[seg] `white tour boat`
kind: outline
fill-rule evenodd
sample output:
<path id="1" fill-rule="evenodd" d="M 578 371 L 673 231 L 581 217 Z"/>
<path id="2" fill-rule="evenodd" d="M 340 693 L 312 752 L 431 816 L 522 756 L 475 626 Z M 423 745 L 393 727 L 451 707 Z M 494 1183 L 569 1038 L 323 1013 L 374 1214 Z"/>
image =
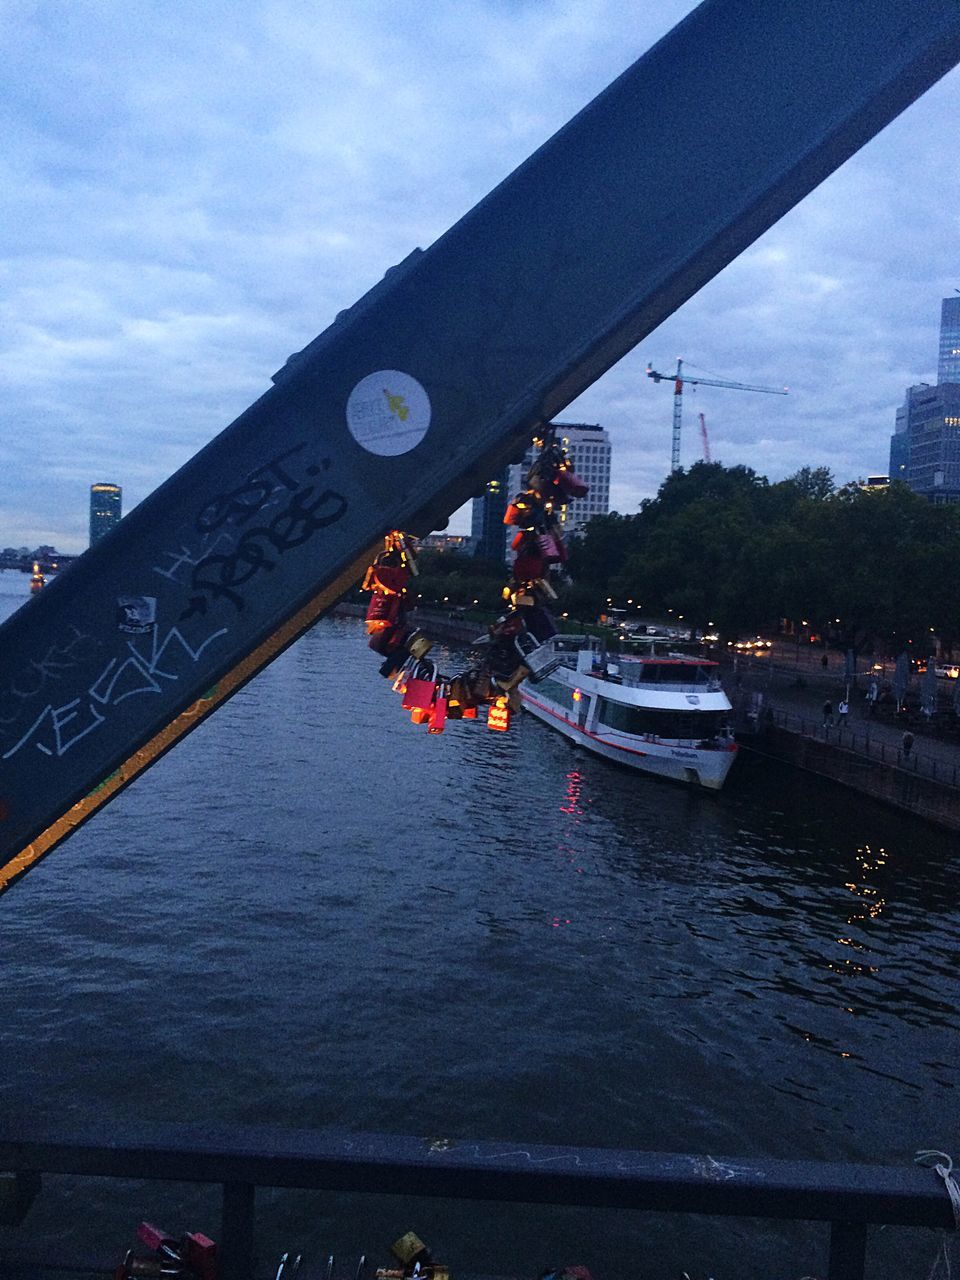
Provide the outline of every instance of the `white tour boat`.
<path id="1" fill-rule="evenodd" d="M 608 655 L 594 637 L 559 635 L 550 642 L 556 664 L 537 665 L 547 673 L 535 682 L 528 679 L 519 688 L 523 704 L 529 712 L 591 751 L 634 768 L 674 780 L 720 790 L 738 750 L 728 726 L 732 706 L 720 684 L 718 663 L 698 656 L 676 652 L 658 653 L 664 641 L 633 644 L 638 651 Z"/>

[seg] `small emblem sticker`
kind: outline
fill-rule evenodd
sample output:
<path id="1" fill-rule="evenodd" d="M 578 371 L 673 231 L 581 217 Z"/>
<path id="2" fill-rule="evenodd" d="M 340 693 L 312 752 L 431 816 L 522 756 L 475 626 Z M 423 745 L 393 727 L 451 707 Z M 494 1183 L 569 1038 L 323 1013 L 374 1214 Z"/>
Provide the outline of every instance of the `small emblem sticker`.
<path id="1" fill-rule="evenodd" d="M 395 370 L 382 370 L 364 377 L 353 389 L 347 401 L 346 416 L 349 431 L 358 444 L 367 451 L 383 456 L 396 456 L 410 451 L 422 441 L 430 425 L 431 407 L 427 393 L 421 384 L 408 374 Z"/>
<path id="2" fill-rule="evenodd" d="M 144 596 L 128 596 L 117 598 L 117 623 L 119 631 L 131 634 L 148 634 L 156 623 L 156 598 Z"/>

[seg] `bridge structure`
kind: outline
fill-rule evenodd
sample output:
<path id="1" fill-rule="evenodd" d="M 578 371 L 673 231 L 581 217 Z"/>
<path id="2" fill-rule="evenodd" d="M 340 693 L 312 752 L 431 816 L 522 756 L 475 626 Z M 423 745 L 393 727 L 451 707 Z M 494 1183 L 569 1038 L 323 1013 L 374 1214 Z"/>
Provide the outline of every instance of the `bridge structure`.
<path id="1" fill-rule="evenodd" d="M 66 572 L 0 627 L 0 893 L 303 633 L 354 584 L 388 529 L 427 535 L 509 461 L 520 458 L 539 425 L 553 417 L 960 59 L 960 4 L 955 0 L 834 0 L 828 13 L 816 2 L 706 0 L 427 250 L 416 250 L 274 375 L 272 387 Z"/>
<path id="2" fill-rule="evenodd" d="M 960 4 L 955 0 L 800 0 L 706 0 L 426 251 L 416 250 L 276 373 L 271 388 L 102 540 L 0 627 L 0 893 L 10 886 L 303 633 L 353 586 L 390 528 L 427 535 L 526 447 L 535 433 L 960 59 Z M 739 1194 L 714 1209 L 777 1216 L 787 1207 L 833 1222 L 830 1280 L 862 1276 L 867 1221 L 949 1222 L 943 1202 L 932 1206 L 928 1185 L 847 1169 L 840 1189 L 824 1169 L 778 1172 L 782 1198 L 769 1195 L 769 1170 L 747 1170 L 732 1183 Z M 272 1182 L 277 1151 L 212 1162 L 201 1155 L 118 1155 L 8 1132 L 0 1144 L 4 1168 L 118 1176 L 196 1177 L 226 1184 L 225 1217 L 245 1232 L 254 1184 Z M 673 1208 L 707 1206 L 713 1170 L 668 1168 L 666 1196 L 659 1163 L 603 1175 L 597 1187 L 529 1186 L 506 1154 L 496 1182 L 466 1166 L 422 1187 L 426 1193 L 643 1205 Z M 343 1153 L 308 1152 L 319 1172 L 293 1152 L 287 1185 L 385 1186 L 374 1167 L 344 1173 Z M 410 1171 L 403 1151 L 386 1157 L 392 1176 Z M 676 1188 L 689 1173 L 696 1183 L 691 1194 Z M 572 1170 L 583 1168 L 577 1152 L 565 1154 Z M 827 1195 L 814 1205 L 809 1187 Z M 235 1261 L 224 1274 L 245 1275 Z"/>

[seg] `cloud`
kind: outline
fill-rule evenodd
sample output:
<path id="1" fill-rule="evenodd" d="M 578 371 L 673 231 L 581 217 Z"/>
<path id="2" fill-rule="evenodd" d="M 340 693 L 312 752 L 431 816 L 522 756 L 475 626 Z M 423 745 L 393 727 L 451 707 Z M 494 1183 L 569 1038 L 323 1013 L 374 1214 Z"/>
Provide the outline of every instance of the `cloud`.
<path id="1" fill-rule="evenodd" d="M 300 3 L 295 0 L 238 0 L 172 9 L 158 0 L 75 0 L 68 6 L 28 1 L 0 10 L 5 66 L 0 105 L 5 144 L 0 163 L 0 380 L 0 545 L 51 541 L 70 551 L 86 546 L 86 487 L 99 478 L 122 483 L 128 510 L 267 389 L 270 374 L 416 246 L 429 245 L 687 12 L 686 1 L 497 0 Z M 687 397 L 683 460 L 699 456 L 698 412 L 705 412 L 715 458 L 754 466 L 776 479 L 806 464 L 831 466 L 841 480 L 884 469 L 895 407 L 910 383 L 935 376 L 939 300 L 954 287 L 960 192 L 943 121 L 957 118 L 960 86 L 953 72 L 715 279 L 564 413 L 564 418 L 602 422 L 614 437 L 614 503 L 627 511 L 655 492 L 670 463 L 671 394 L 645 377 L 645 361 L 669 368 L 678 356 L 725 379 L 791 387 L 787 398 L 703 388 Z"/>

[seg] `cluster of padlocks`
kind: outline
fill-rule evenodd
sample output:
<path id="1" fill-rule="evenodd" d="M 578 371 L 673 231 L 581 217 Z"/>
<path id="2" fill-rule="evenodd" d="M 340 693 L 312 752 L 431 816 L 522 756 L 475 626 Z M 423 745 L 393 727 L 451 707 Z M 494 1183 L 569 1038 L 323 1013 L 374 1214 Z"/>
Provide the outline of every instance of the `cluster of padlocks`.
<path id="1" fill-rule="evenodd" d="M 132 1280 L 149 1277 L 159 1280 L 219 1280 L 219 1262 L 216 1243 L 200 1232 L 188 1232 L 178 1237 L 148 1222 L 140 1222 L 136 1233 L 139 1244 L 150 1252 L 145 1253 L 128 1249 L 122 1263 L 115 1269 L 114 1280 Z"/>
<path id="2" fill-rule="evenodd" d="M 176 1237 L 150 1223 L 142 1222 L 137 1229 L 137 1240 L 147 1253 L 128 1250 L 123 1261 L 114 1273 L 114 1280 L 220 1280 L 221 1264 L 215 1243 L 201 1233 L 195 1232 Z M 334 1255 L 328 1255 L 322 1269 L 322 1280 L 450 1280 L 450 1269 L 438 1260 L 415 1232 L 409 1230 L 389 1247 L 395 1261 L 392 1266 L 375 1266 L 364 1253 L 358 1260 L 340 1264 Z M 321 1270 L 317 1267 L 301 1270 L 304 1255 L 287 1251 L 281 1255 L 273 1280 L 320 1280 Z M 562 1268 L 546 1268 L 540 1272 L 539 1280 L 594 1280 L 583 1265 Z"/>
<path id="3" fill-rule="evenodd" d="M 386 535 L 384 548 L 367 570 L 362 586 L 372 594 L 365 618 L 370 647 L 384 659 L 379 673 L 391 680 L 414 724 L 426 724 L 430 733 L 442 733 L 448 720 L 476 720 L 479 707 L 485 707 L 487 728 L 506 732 L 513 714 L 520 709 L 519 685 L 528 677 L 534 681 L 544 678 L 560 662 L 551 642 L 558 629 L 548 607 L 557 597 L 548 577 L 553 566 L 564 566 L 568 557 L 557 512 L 562 505 L 589 492 L 586 483 L 574 473 L 570 459 L 549 429 L 535 440 L 539 452 L 525 479 L 525 488 L 508 504 L 503 523 L 516 528 L 510 548 L 515 552 L 511 578 L 503 592 L 506 610 L 471 647 L 476 661 L 458 676 L 444 676 L 427 656 L 433 642 L 408 619 L 411 580 L 418 573 L 411 538 L 397 530 Z"/>

